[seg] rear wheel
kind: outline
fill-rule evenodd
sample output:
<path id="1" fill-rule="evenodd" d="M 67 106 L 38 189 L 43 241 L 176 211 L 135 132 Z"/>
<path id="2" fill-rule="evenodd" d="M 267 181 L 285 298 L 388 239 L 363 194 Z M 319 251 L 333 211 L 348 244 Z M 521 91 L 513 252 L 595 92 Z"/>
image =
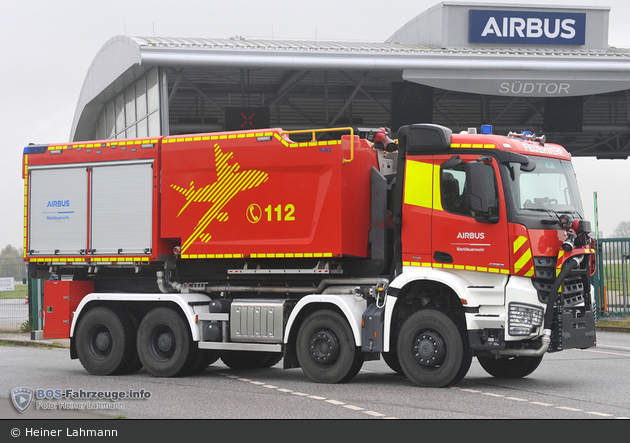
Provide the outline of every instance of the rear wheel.
<path id="1" fill-rule="evenodd" d="M 183 318 L 175 310 L 168 308 L 156 308 L 151 311 L 143 318 L 138 329 L 137 342 L 138 354 L 146 370 L 154 376 L 163 377 L 173 377 L 187 375 L 193 370 L 198 362 L 198 349 L 192 339 L 188 326 Z"/>
<path id="2" fill-rule="evenodd" d="M 535 371 L 542 361 L 543 357 L 504 357 L 500 358 L 490 357 L 484 357 L 478 356 L 477 358 L 480 364 L 487 373 L 497 378 L 512 379 L 525 377 Z"/>
<path id="3" fill-rule="evenodd" d="M 346 319 L 336 312 L 327 310 L 321 310 L 312 313 L 304 320 L 298 332 L 296 347 L 298 360 L 303 371 L 311 380 L 320 383 L 340 383 L 349 381 L 357 375 L 363 365 L 364 357 L 359 347 L 355 346 L 354 336 Z"/>
<path id="4" fill-rule="evenodd" d="M 138 364 L 135 343 L 135 329 L 131 317 L 123 311 L 102 307 L 97 307 L 88 311 L 81 319 L 77 327 L 76 337 L 77 351 L 80 362 L 87 371 L 96 375 L 116 375 L 138 371 Z"/>
<path id="5" fill-rule="evenodd" d="M 399 362 L 404 373 L 412 382 L 420 386 L 433 387 L 445 387 L 459 382 L 467 373 L 472 360 L 472 352 L 467 344 L 464 332 L 448 314 L 441 311 L 428 309 L 416 312 L 407 319 L 401 329 L 398 339 L 397 353 Z"/>

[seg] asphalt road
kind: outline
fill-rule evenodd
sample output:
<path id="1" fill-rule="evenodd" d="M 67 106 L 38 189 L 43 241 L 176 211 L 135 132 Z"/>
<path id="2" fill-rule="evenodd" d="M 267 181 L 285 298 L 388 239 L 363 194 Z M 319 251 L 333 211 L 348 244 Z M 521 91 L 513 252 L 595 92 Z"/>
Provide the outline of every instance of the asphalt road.
<path id="1" fill-rule="evenodd" d="M 598 332 L 598 348 L 586 350 L 569 350 L 547 355 L 538 369 L 527 378 L 515 380 L 500 380 L 487 375 L 475 359 L 467 376 L 455 387 L 443 389 L 420 388 L 412 385 L 407 379 L 392 372 L 383 361 L 366 362 L 358 376 L 349 383 L 338 385 L 315 384 L 309 381 L 299 369 L 283 370 L 280 364 L 270 369 L 251 371 L 232 371 L 219 361 L 198 376 L 182 378 L 156 378 L 143 371 L 128 376 L 98 377 L 88 374 L 77 360 L 69 360 L 69 350 L 0 345 L 0 416 L 6 419 L 76 419 L 124 417 L 130 419 L 344 419 L 349 420 L 404 419 L 529 419 L 585 420 L 630 418 L 630 334 L 611 332 Z M 56 390 L 65 391 L 142 393 L 143 399 L 121 399 L 117 401 L 80 398 L 70 399 L 35 399 L 25 412 L 21 413 L 11 404 L 11 389 L 25 387 L 35 390 L 49 390 L 51 398 Z M 77 404 L 83 404 L 84 409 L 77 409 Z"/>

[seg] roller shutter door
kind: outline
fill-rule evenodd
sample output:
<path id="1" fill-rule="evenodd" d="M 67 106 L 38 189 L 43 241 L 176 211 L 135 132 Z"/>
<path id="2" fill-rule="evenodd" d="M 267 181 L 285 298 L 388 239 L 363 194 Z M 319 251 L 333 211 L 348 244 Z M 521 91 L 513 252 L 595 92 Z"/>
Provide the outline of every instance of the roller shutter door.
<path id="1" fill-rule="evenodd" d="M 31 255 L 73 255 L 85 253 L 87 246 L 87 167 L 58 167 L 41 169 L 33 168 L 29 170 L 29 211 L 27 215 L 29 220 L 29 246 Z"/>
<path id="2" fill-rule="evenodd" d="M 131 164 L 120 164 L 96 166 L 92 167 L 91 186 L 91 252 L 96 255 L 128 254 L 150 254 L 152 246 L 153 176 L 152 160 Z"/>

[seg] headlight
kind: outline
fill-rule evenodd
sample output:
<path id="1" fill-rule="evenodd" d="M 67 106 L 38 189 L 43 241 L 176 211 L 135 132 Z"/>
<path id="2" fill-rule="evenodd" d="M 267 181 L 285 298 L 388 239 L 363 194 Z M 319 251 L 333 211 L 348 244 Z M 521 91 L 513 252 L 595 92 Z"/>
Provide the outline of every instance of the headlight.
<path id="1" fill-rule="evenodd" d="M 515 303 L 510 303 L 509 307 L 508 322 L 508 334 L 512 336 L 527 336 L 533 333 L 536 328 L 542 326 L 543 316 L 543 311 L 541 308 Z"/>

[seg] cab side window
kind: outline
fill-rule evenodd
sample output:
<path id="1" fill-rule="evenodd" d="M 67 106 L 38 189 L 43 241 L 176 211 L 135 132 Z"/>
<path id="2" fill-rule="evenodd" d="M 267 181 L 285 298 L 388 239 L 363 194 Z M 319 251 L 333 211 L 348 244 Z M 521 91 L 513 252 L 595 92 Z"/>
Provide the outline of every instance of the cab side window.
<path id="1" fill-rule="evenodd" d="M 473 217 L 475 215 L 466 208 L 466 174 L 464 164 L 451 168 L 441 170 L 441 200 L 443 209 L 448 212 L 460 215 Z M 486 174 L 486 182 L 488 186 L 488 195 L 490 198 L 490 208 L 489 215 L 499 215 L 499 202 L 496 177 L 492 166 L 487 164 L 485 168 Z"/>
<path id="2" fill-rule="evenodd" d="M 461 166 L 454 169 L 442 170 L 441 175 L 441 197 L 443 210 L 460 215 L 471 216 L 471 212 L 466 209 L 465 192 L 464 193 L 466 173 Z"/>

